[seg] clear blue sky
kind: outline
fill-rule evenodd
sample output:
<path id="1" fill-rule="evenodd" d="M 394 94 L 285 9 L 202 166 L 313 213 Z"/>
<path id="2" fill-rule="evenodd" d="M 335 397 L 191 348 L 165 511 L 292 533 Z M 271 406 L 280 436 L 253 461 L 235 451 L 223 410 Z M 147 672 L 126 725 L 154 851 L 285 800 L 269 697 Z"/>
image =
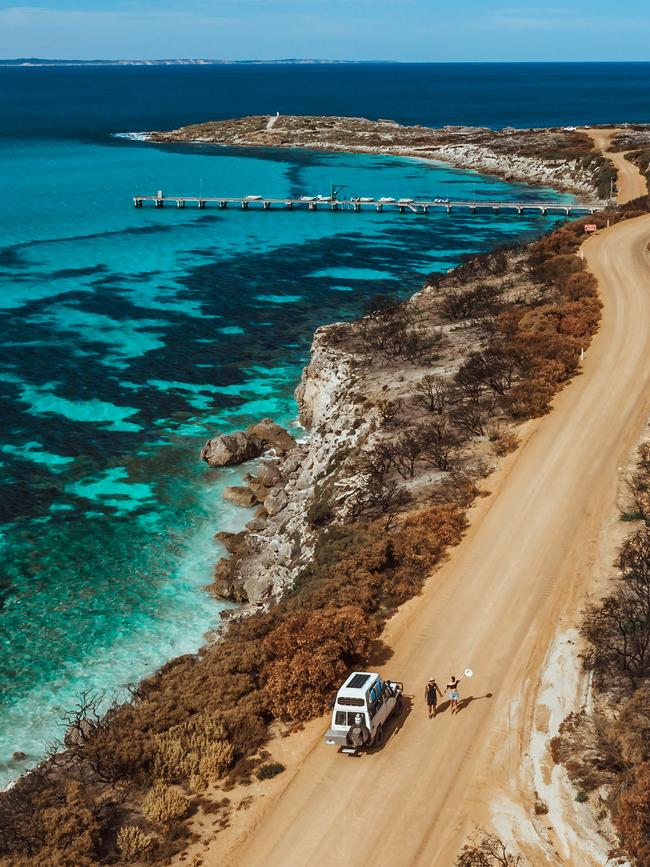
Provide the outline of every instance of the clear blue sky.
<path id="1" fill-rule="evenodd" d="M 220 0 L 36 0 L 33 6 L 0 1 L 0 57 L 33 56 L 67 58 L 136 58 L 197 57 L 231 59 L 270 59 L 288 57 L 430 61 L 477 60 L 650 60 L 650 0 L 576 0 L 544 4 L 538 0 L 445 0 Z"/>

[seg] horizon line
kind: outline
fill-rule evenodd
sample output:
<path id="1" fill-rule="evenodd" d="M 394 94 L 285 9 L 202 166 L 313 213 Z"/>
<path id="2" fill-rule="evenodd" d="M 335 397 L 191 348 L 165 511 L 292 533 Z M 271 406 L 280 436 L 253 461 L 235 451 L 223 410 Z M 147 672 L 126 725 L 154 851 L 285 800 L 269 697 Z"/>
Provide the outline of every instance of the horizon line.
<path id="1" fill-rule="evenodd" d="M 16 57 L 0 58 L 0 64 L 7 65 L 12 64 L 16 66 L 51 65 L 107 65 L 120 64 L 143 65 L 278 65 L 306 64 L 337 65 L 351 64 L 422 65 L 445 65 L 466 64 L 471 65 L 506 64 L 510 65 L 541 64 L 551 65 L 590 64 L 625 64 L 650 65 L 650 60 L 600 60 L 596 59 L 584 60 L 460 60 L 409 60 L 377 59 L 287 58 L 259 59 L 253 58 L 231 59 L 215 59 L 195 57 L 151 58 L 62 58 L 28 57 Z"/>

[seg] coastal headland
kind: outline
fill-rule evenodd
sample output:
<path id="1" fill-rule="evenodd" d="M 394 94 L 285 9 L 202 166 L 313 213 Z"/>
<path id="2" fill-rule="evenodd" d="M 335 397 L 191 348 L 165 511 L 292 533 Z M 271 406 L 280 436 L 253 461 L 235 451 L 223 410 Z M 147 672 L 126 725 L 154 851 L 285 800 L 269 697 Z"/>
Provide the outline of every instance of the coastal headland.
<path id="1" fill-rule="evenodd" d="M 638 170 L 628 158 L 618 166 L 620 207 L 590 218 L 600 233 L 583 244 L 585 219 L 561 228 L 536 243 L 473 258 L 449 274 L 433 275 L 407 303 L 380 298 L 360 321 L 319 328 L 296 398 L 308 436 L 294 445 L 268 421 L 228 443 L 216 436 L 202 456 L 215 467 L 262 454 L 241 497 L 256 509 L 245 533 L 226 540 L 232 555 L 217 566 L 213 592 L 249 604 L 200 655 L 176 659 L 136 689 L 132 702 L 99 719 L 88 709 L 72 722 L 63 753 L 20 781 L 0 799 L 3 848 L 44 858 L 73 853 L 79 863 L 95 863 L 100 851 L 122 861 L 167 859 L 185 848 L 203 864 L 377 863 L 367 834 L 382 828 L 382 859 L 402 864 L 452 864 L 472 824 L 496 825 L 504 814 L 493 810 L 495 796 L 506 793 L 515 804 L 506 835 L 535 863 L 598 864 L 577 835 L 566 832 L 575 816 L 535 822 L 533 780 L 523 773 L 540 672 L 559 623 L 574 622 L 598 558 L 594 542 L 615 505 L 618 468 L 638 438 L 648 412 L 648 197 L 625 203 L 638 186 Z M 320 747 L 325 708 L 343 673 L 359 663 L 406 682 L 410 705 L 382 749 L 353 762 Z M 567 189 L 594 191 L 612 169 L 588 136 L 582 152 L 553 167 L 538 156 L 504 156 L 495 171 L 518 165 L 556 171 L 558 183 L 545 174 L 533 179 Z M 421 682 L 459 672 L 469 664 L 476 670 L 458 716 L 428 720 L 418 703 Z"/>
<path id="2" fill-rule="evenodd" d="M 478 127 L 452 126 L 437 128 L 401 125 L 393 121 L 346 117 L 281 116 L 257 116 L 189 125 L 170 131 L 157 131 L 146 134 L 149 141 L 160 143 L 180 142 L 241 147 L 287 147 L 346 152 L 381 154 L 441 161 L 457 167 L 500 176 L 505 179 L 546 186 L 584 195 L 596 192 L 602 199 L 610 195 L 610 180 L 615 177 L 611 165 L 595 148 L 588 130 L 572 127 L 560 128 L 522 129 L 506 128 L 499 130 Z M 647 140 L 647 132 L 641 127 L 640 137 Z"/>

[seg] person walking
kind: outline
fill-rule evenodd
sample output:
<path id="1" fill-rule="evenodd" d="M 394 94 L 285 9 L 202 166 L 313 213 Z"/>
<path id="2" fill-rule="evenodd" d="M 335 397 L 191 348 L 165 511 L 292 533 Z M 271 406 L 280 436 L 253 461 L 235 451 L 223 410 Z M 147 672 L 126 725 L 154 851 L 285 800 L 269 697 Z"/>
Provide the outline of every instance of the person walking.
<path id="1" fill-rule="evenodd" d="M 459 696 L 458 685 L 463 678 L 463 676 L 459 679 L 452 675 L 448 684 L 447 685 L 448 695 L 452 714 L 458 711 L 458 706 Z"/>
<path id="2" fill-rule="evenodd" d="M 428 709 L 429 718 L 435 717 L 437 710 L 437 699 L 438 693 L 442 698 L 442 692 L 438 686 L 434 676 L 427 683 L 425 687 L 425 699 Z"/>

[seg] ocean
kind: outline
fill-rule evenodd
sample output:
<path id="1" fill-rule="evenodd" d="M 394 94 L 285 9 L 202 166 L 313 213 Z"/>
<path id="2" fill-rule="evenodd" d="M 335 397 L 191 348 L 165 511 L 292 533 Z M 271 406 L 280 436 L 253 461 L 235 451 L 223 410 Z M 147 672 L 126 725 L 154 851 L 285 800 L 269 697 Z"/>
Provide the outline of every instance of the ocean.
<path id="1" fill-rule="evenodd" d="M 496 126 L 650 119 L 650 66 L 634 64 L 559 67 L 527 65 L 515 76 L 510 67 L 466 66 L 269 66 L 0 69 L 0 183 L 3 194 L 0 239 L 0 786 L 37 761 L 62 736 L 61 715 L 84 690 L 100 691 L 107 702 L 127 696 L 130 685 L 175 655 L 197 651 L 225 607 L 204 591 L 221 550 L 214 532 L 240 529 L 250 513 L 222 502 L 222 489 L 242 476 L 242 469 L 210 471 L 198 458 L 206 437 L 270 416 L 299 433 L 293 396 L 316 326 L 358 314 L 376 293 L 407 295 L 420 288 L 426 273 L 452 268 L 463 256 L 542 234 L 558 217 L 431 214 L 427 217 L 382 214 L 133 209 L 131 196 L 160 189 L 187 194 L 296 196 L 329 192 L 331 182 L 345 185 L 347 193 L 367 196 L 570 198 L 420 161 L 357 155 L 179 146 L 166 148 L 123 138 L 119 134 L 251 113 L 350 114 L 435 125 L 450 122 Z M 610 94 L 623 80 L 622 99 L 614 104 Z"/>

